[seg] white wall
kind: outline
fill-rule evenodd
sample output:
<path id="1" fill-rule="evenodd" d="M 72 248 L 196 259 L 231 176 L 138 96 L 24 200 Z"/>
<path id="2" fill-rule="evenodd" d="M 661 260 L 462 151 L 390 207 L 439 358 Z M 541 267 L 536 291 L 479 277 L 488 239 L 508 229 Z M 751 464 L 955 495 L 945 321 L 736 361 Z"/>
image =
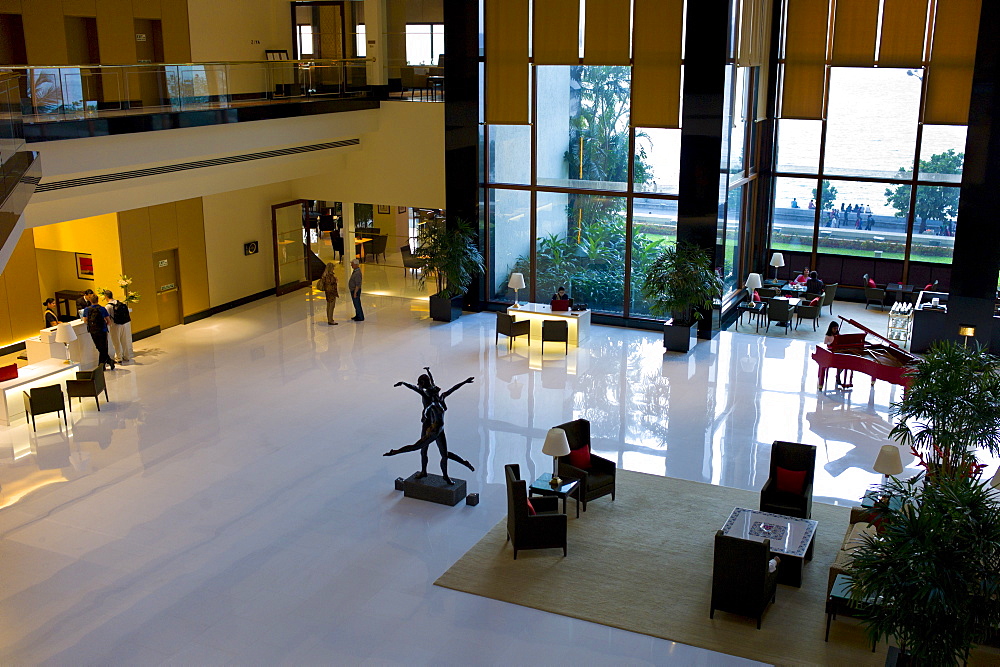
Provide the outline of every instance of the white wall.
<path id="1" fill-rule="evenodd" d="M 292 29 L 290 3 L 286 0 L 188 0 L 188 8 L 191 37 L 191 56 L 193 62 L 265 60 L 265 49 L 285 49 L 292 56 Z"/>
<path id="2" fill-rule="evenodd" d="M 215 307 L 274 287 L 274 260 L 271 223 L 271 205 L 295 199 L 293 183 L 286 182 L 203 197 L 203 205 L 210 306 Z M 248 256 L 244 255 L 243 244 L 255 240 L 259 242 L 260 253 Z"/>

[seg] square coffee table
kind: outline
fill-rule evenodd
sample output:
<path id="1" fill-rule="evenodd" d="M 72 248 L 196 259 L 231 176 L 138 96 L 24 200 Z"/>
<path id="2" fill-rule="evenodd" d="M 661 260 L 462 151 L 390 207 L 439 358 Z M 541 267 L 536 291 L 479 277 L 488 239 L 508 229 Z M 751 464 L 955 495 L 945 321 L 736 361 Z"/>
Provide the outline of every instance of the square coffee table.
<path id="1" fill-rule="evenodd" d="M 534 495 L 551 496 L 555 496 L 561 498 L 563 502 L 563 513 L 566 514 L 566 500 L 568 496 L 573 496 L 576 500 L 576 517 L 579 518 L 580 514 L 579 480 L 570 478 L 562 478 L 562 484 L 557 486 L 551 486 L 552 473 L 545 473 L 532 482 L 528 489 L 529 497 Z"/>
<path id="2" fill-rule="evenodd" d="M 802 570 L 804 560 L 811 560 L 813 551 L 813 539 L 818 526 L 818 520 L 804 519 L 751 509 L 735 507 L 722 528 L 724 535 L 756 541 L 770 540 L 770 550 L 782 557 L 778 570 L 778 582 L 801 588 Z"/>

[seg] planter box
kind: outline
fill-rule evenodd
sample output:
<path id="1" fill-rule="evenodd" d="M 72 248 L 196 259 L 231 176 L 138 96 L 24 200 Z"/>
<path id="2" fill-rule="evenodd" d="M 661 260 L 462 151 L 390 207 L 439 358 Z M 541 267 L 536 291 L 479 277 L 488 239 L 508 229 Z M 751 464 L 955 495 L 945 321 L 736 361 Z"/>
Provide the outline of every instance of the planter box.
<path id="1" fill-rule="evenodd" d="M 462 296 L 450 298 L 435 295 L 430 296 L 430 314 L 432 319 L 436 321 L 449 322 L 456 320 L 461 316 L 462 310 Z"/>
<path id="2" fill-rule="evenodd" d="M 674 325 L 671 318 L 664 326 L 664 347 L 669 351 L 673 351 L 687 353 L 697 344 L 697 323 L 687 326 Z"/>

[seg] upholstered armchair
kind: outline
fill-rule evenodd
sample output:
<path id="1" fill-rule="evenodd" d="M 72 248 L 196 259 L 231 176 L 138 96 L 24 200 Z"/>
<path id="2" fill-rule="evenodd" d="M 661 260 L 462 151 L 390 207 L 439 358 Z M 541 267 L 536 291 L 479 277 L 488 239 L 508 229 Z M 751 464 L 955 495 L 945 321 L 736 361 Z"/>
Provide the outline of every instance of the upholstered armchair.
<path id="1" fill-rule="evenodd" d="M 768 512 L 807 519 L 811 518 L 811 514 L 816 456 L 816 447 L 812 445 L 779 441 L 772 443 L 769 477 L 761 490 L 760 510 Z"/>
<path id="2" fill-rule="evenodd" d="M 109 400 L 105 381 L 103 365 L 99 364 L 93 371 L 78 372 L 75 379 L 71 379 L 66 381 L 67 398 L 77 397 L 82 403 L 82 397 L 94 397 L 97 408 L 100 412 L 99 399 L 99 395 L 103 392 L 105 396 L 106 402 Z"/>
<path id="3" fill-rule="evenodd" d="M 579 419 L 562 424 L 556 427 L 565 430 L 572 454 L 558 458 L 558 473 L 560 477 L 580 479 L 580 496 L 584 512 L 591 500 L 610 494 L 613 502 L 616 491 L 616 467 L 614 462 L 590 453 L 591 440 L 590 423 L 587 419 Z"/>
<path id="4" fill-rule="evenodd" d="M 886 286 L 878 287 L 871 287 L 869 283 L 869 274 L 863 275 L 866 304 L 865 309 L 874 302 L 877 305 L 884 310 L 885 304 L 886 290 L 883 288 Z"/>
<path id="5" fill-rule="evenodd" d="M 767 310 L 767 330 L 772 322 L 784 327 L 787 331 L 791 325 L 792 313 L 791 303 L 786 299 L 777 298 L 773 298 L 768 301 Z"/>
<path id="6" fill-rule="evenodd" d="M 777 578 L 777 570 L 769 573 L 769 562 L 772 557 L 769 539 L 760 542 L 724 535 L 720 529 L 715 537 L 710 618 L 714 618 L 716 609 L 731 613 L 756 618 L 757 630 L 761 629 L 761 619 L 768 604 L 775 601 Z"/>
<path id="7" fill-rule="evenodd" d="M 520 479 L 519 464 L 506 464 L 505 469 L 508 503 L 507 530 L 507 541 L 512 543 L 515 561 L 519 550 L 553 548 L 562 548 L 564 558 L 567 553 L 567 515 L 558 513 L 559 497 L 553 496 L 532 498 L 531 502 L 534 512 L 529 509 L 526 482 Z"/>
<path id="8" fill-rule="evenodd" d="M 66 405 L 64 396 L 61 386 L 57 385 L 30 388 L 30 392 L 23 392 L 23 397 L 26 414 L 30 417 L 33 429 L 36 432 L 35 416 L 53 412 L 61 413 L 68 428 Z"/>
<path id="9" fill-rule="evenodd" d="M 808 303 L 796 307 L 795 311 L 796 317 L 796 330 L 803 319 L 804 320 L 812 320 L 814 331 L 817 329 L 817 322 L 821 314 L 822 304 L 818 303 L 814 305 L 808 305 Z"/>
<path id="10" fill-rule="evenodd" d="M 832 306 L 840 283 L 832 283 L 825 286 L 823 298 L 821 306 L 824 307 L 829 307 L 831 317 L 832 315 Z"/>
<path id="11" fill-rule="evenodd" d="M 542 320 L 541 337 L 542 352 L 544 353 L 544 346 L 545 342 L 564 342 L 565 349 L 565 353 L 568 354 L 568 322 L 563 320 L 556 321 L 552 320 Z"/>
<path id="12" fill-rule="evenodd" d="M 519 336 L 528 336 L 528 343 L 530 348 L 530 320 L 515 321 L 511 315 L 501 312 L 497 312 L 495 344 L 499 343 L 499 335 L 503 334 L 508 337 L 508 349 L 512 350 L 513 340 Z"/>

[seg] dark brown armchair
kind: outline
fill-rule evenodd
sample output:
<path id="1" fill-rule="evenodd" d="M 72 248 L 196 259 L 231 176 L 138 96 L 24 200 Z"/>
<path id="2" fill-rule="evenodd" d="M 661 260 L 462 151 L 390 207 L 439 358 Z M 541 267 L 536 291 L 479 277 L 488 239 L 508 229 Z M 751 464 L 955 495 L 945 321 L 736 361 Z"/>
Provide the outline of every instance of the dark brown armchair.
<path id="1" fill-rule="evenodd" d="M 559 457 L 558 476 L 580 479 L 580 496 L 584 511 L 586 511 L 588 502 L 597 498 L 610 494 L 613 502 L 616 491 L 616 469 L 615 462 L 590 453 L 590 467 L 585 469 L 571 464 L 571 456 Z M 565 430 L 571 450 L 590 449 L 591 439 L 590 422 L 585 419 L 579 419 L 562 424 L 556 427 Z"/>
<path id="2" fill-rule="evenodd" d="M 36 432 L 35 416 L 53 412 L 61 412 L 65 423 L 68 427 L 64 394 L 60 385 L 48 386 L 31 388 L 30 392 L 22 392 L 25 410 L 31 421 L 33 429 Z"/>
<path id="3" fill-rule="evenodd" d="M 104 366 L 99 364 L 93 371 L 77 372 L 76 379 L 66 380 L 67 395 L 69 398 L 76 397 L 82 402 L 82 397 L 94 397 L 98 409 L 100 412 L 99 399 L 99 395 L 103 392 L 105 396 L 106 402 L 109 400 L 105 381 Z"/>
<path id="4" fill-rule="evenodd" d="M 530 321 L 526 320 L 520 321 L 515 321 L 513 317 L 506 313 L 501 312 L 497 312 L 495 344 L 499 343 L 499 335 L 503 334 L 508 337 L 508 350 L 512 349 L 513 340 L 519 336 L 528 336 L 528 343 L 530 348 Z"/>
<path id="5" fill-rule="evenodd" d="M 507 541 L 512 543 L 515 561 L 519 550 L 551 548 L 562 548 L 564 558 L 567 553 L 567 515 L 558 513 L 559 498 L 554 496 L 532 498 L 531 503 L 537 513 L 529 514 L 526 482 L 520 479 L 519 464 L 506 464 L 505 469 L 508 504 L 507 529 Z"/>
<path id="6" fill-rule="evenodd" d="M 779 441 L 772 443 L 770 463 L 770 474 L 761 491 L 760 510 L 768 512 L 807 519 L 811 518 L 811 513 L 816 455 L 816 447 L 812 445 Z"/>
<path id="7" fill-rule="evenodd" d="M 772 557 L 769 539 L 760 542 L 724 535 L 720 529 L 715 537 L 710 618 L 714 618 L 714 613 L 716 609 L 731 613 L 756 618 L 758 630 L 761 626 L 761 619 L 768 604 L 775 601 L 777 578 L 777 571 L 769 572 L 769 562 Z"/>
<path id="8" fill-rule="evenodd" d="M 874 302 L 877 305 L 884 310 L 886 291 L 883 284 L 882 288 L 876 287 L 871 287 L 869 284 L 869 277 L 866 273 L 863 278 L 866 303 L 865 309 Z"/>
<path id="9" fill-rule="evenodd" d="M 793 316 L 791 304 L 787 299 L 773 298 L 767 302 L 767 326 L 766 330 L 769 330 L 770 323 L 773 322 L 784 327 L 787 333 L 788 329 L 791 325 L 792 317 Z"/>
<path id="10" fill-rule="evenodd" d="M 565 353 L 568 354 L 568 322 L 564 321 L 542 320 L 541 337 L 542 352 L 544 353 L 544 342 L 564 342 L 565 348 Z"/>

